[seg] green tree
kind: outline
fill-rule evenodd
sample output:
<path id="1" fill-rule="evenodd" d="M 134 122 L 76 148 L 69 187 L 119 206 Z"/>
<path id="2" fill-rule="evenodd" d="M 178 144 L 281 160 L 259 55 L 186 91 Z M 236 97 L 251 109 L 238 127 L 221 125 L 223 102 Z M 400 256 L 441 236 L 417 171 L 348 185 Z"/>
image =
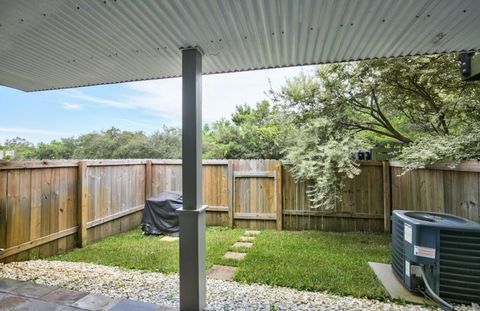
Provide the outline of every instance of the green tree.
<path id="1" fill-rule="evenodd" d="M 161 129 L 148 136 L 141 132 L 122 131 L 113 127 L 105 131 L 95 132 L 90 133 L 77 137 L 63 138 L 59 140 L 54 140 L 49 143 L 40 143 L 35 145 L 22 138 L 17 137 L 6 141 L 5 146 L 0 146 L 0 150 L 15 150 L 15 158 L 11 160 L 46 159 L 115 159 L 150 158 L 181 158 L 181 130 L 178 128 L 165 126 Z"/>
<path id="2" fill-rule="evenodd" d="M 353 134 L 359 133 L 374 142 L 393 141 L 408 144 L 424 134 L 445 135 L 458 133 L 480 121 L 480 90 L 478 82 L 470 83 L 461 80 L 458 71 L 458 63 L 453 55 L 439 55 L 441 56 L 412 57 L 388 60 L 377 60 L 321 66 L 314 77 L 301 76 L 289 82 L 278 97 L 283 101 L 286 111 L 297 115 L 296 121 L 302 122 L 306 119 L 322 116 L 335 119 L 343 128 L 351 130 Z"/>
<path id="3" fill-rule="evenodd" d="M 333 188 L 337 190 L 342 187 L 342 178 L 337 178 L 338 175 L 352 177 L 360 171 L 355 170 L 352 155 L 359 146 L 363 147 L 394 142 L 423 148 L 423 153 L 417 155 L 424 158 L 414 165 L 424 164 L 427 158 L 433 161 L 441 158 L 446 159 L 454 156 L 453 152 L 461 150 L 470 156 L 480 155 L 480 149 L 478 145 L 469 146 L 468 142 L 475 141 L 471 134 L 465 139 L 454 139 L 466 136 L 472 128 L 477 128 L 480 120 L 480 90 L 479 83 L 463 82 L 458 71 L 458 63 L 453 55 L 402 58 L 391 60 L 377 60 L 321 66 L 313 77 L 302 75 L 290 81 L 275 98 L 281 101 L 287 119 L 296 129 L 291 136 L 287 157 L 292 162 L 294 177 L 311 180 L 318 203 L 333 207 L 332 202 L 325 199 L 329 192 L 333 196 L 332 185 L 328 186 L 328 180 L 339 184 Z M 314 164 L 312 159 L 328 159 L 328 164 Z M 448 143 L 450 151 L 440 154 L 439 150 Z M 414 157 L 399 156 L 403 159 L 415 164 Z M 435 145 L 415 142 L 440 141 Z M 438 156 L 425 157 L 430 152 L 436 152 Z M 404 149 L 403 153 L 412 152 L 413 147 Z M 338 195 L 334 201 L 342 199 Z M 437 151 L 428 150 L 429 146 Z"/>
<path id="4" fill-rule="evenodd" d="M 148 138 L 148 143 L 152 151 L 150 158 L 165 159 L 178 159 L 182 157 L 182 138 L 181 129 L 173 127 L 164 126 L 161 130 L 155 132 Z"/>
<path id="5" fill-rule="evenodd" d="M 345 178 L 352 178 L 360 173 L 360 170 L 357 163 L 351 159 L 351 151 L 356 150 L 361 146 L 361 142 L 356 138 L 338 127 L 338 124 L 327 118 L 317 118 L 308 120 L 303 126 L 298 128 L 290 138 L 292 144 L 287 148 L 286 161 L 287 166 L 294 177 L 298 180 L 300 179 L 309 181 L 309 189 L 307 193 L 314 209 L 323 206 L 328 208 L 335 207 L 337 201 L 341 200 L 344 183 Z"/>
<path id="6" fill-rule="evenodd" d="M 35 158 L 43 160 L 44 159 L 71 159 L 74 153 L 77 144 L 75 138 L 71 137 L 72 138 L 64 138 L 60 140 L 54 140 L 49 143 L 44 143 L 42 142 L 37 145 L 35 149 Z"/>
<path id="7" fill-rule="evenodd" d="M 30 142 L 23 138 L 18 137 L 14 137 L 16 138 L 6 140 L 4 146 L 4 150 L 11 150 L 15 151 L 15 155 L 13 159 L 10 160 L 27 160 L 34 159 L 35 157 L 35 146 Z"/>
<path id="8" fill-rule="evenodd" d="M 77 159 L 105 159 L 128 158 L 131 156 L 124 148 L 133 140 L 139 140 L 146 139 L 144 132 L 136 132 L 122 131 L 113 127 L 105 131 L 99 132 L 95 132 L 80 136 L 77 140 L 78 147 L 75 150 L 73 157 Z"/>
<path id="9" fill-rule="evenodd" d="M 283 155 L 286 144 L 286 136 L 290 128 L 289 126 L 284 124 L 281 112 L 278 106 L 272 105 L 267 101 L 258 102 L 254 108 L 247 105 L 237 106 L 235 111 L 232 115 L 230 120 L 222 119 L 204 127 L 204 158 L 250 158 L 273 159 L 280 159 Z"/>

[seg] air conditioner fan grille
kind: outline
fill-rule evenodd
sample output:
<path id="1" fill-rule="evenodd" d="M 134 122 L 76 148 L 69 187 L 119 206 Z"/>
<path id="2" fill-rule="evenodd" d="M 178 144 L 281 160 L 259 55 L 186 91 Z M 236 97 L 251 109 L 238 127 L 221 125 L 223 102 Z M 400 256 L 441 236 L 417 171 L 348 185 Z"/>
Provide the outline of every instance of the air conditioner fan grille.
<path id="1" fill-rule="evenodd" d="M 441 230 L 440 235 L 440 297 L 451 302 L 460 303 L 469 303 L 473 302 L 480 303 L 480 233 L 474 232 L 469 232 Z"/>

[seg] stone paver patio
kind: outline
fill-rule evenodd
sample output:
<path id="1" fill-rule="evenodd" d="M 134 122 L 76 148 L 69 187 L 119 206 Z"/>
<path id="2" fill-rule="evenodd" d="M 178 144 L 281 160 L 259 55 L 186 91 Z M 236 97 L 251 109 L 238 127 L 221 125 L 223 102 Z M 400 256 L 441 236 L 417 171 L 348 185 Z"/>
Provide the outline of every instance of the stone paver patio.
<path id="1" fill-rule="evenodd" d="M 118 298 L 114 299 L 103 295 L 91 294 L 60 288 L 42 285 L 29 282 L 0 278 L 0 310 L 22 310 L 29 311 L 58 310 L 67 311 L 71 310 L 106 311 L 106 310 L 117 311 L 137 310 L 144 311 L 170 311 L 174 309 L 149 303 Z"/>

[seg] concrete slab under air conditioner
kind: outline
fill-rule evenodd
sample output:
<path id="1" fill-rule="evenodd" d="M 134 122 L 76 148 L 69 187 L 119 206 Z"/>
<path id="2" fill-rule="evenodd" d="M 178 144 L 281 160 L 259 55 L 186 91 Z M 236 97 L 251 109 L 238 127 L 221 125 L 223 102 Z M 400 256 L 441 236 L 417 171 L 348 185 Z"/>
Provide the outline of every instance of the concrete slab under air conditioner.
<path id="1" fill-rule="evenodd" d="M 376 275 L 378 279 L 382 284 L 392 299 L 401 299 L 408 303 L 421 304 L 430 304 L 425 298 L 416 295 L 410 292 L 399 282 L 395 276 L 390 264 L 377 263 L 373 262 L 369 262 L 370 266 Z"/>

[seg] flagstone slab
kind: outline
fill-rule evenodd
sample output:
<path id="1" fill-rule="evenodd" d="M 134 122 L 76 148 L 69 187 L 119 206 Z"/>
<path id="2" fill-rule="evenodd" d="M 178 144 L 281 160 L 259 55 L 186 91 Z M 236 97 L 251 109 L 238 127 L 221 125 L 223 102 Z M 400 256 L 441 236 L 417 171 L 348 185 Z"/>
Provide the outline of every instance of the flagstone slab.
<path id="1" fill-rule="evenodd" d="M 37 311 L 114 311 L 132 310 L 147 311 L 153 310 L 158 311 L 172 311 L 177 309 L 145 302 L 119 298 L 112 298 L 101 295 L 84 293 L 64 288 L 59 288 L 42 285 L 31 282 L 19 281 L 10 279 L 0 278 L 0 310 Z"/>
<path id="2" fill-rule="evenodd" d="M 167 309 L 162 309 L 157 305 L 145 302 L 140 301 L 136 301 L 127 299 L 123 299 L 112 308 L 108 311 L 129 311 L 133 310 L 138 311 L 154 311 L 165 310 Z"/>
<path id="3" fill-rule="evenodd" d="M 88 294 L 88 295 L 79 300 L 71 305 L 74 307 L 91 311 L 102 311 L 111 309 L 113 306 L 119 302 L 119 299 L 114 299 L 106 296 L 94 294 Z"/>
<path id="4" fill-rule="evenodd" d="M 74 303 L 87 295 L 87 293 L 80 292 L 62 288 L 60 288 L 53 291 L 42 297 L 42 300 L 63 305 L 70 305 Z"/>
<path id="5" fill-rule="evenodd" d="M 225 259 L 229 259 L 241 261 L 242 260 L 246 257 L 247 254 L 246 253 L 234 252 L 226 252 L 224 256 L 222 257 Z"/>
<path id="6" fill-rule="evenodd" d="M 0 293 L 0 310 L 13 310 L 18 307 L 26 303 L 30 300 L 26 299 L 28 298 L 8 294 Z"/>
<path id="7" fill-rule="evenodd" d="M 32 299 L 26 303 L 14 309 L 14 310 L 23 311 L 80 311 L 77 309 L 72 307 L 60 305 L 57 304 L 36 299 Z"/>
<path id="8" fill-rule="evenodd" d="M 33 298 L 39 298 L 48 294 L 53 291 L 57 289 L 56 287 L 47 286 L 33 283 L 29 282 L 24 282 L 22 285 L 14 289 L 12 292 L 18 295 Z"/>
<path id="9" fill-rule="evenodd" d="M 208 270 L 207 276 L 208 278 L 221 280 L 226 281 L 233 281 L 235 273 L 237 268 L 235 267 L 219 265 L 213 265 L 209 271 Z"/>
<path id="10" fill-rule="evenodd" d="M 25 284 L 25 282 L 11 279 L 7 279 L 1 278 L 0 281 L 0 292 L 5 292 L 10 293 L 17 288 Z"/>

